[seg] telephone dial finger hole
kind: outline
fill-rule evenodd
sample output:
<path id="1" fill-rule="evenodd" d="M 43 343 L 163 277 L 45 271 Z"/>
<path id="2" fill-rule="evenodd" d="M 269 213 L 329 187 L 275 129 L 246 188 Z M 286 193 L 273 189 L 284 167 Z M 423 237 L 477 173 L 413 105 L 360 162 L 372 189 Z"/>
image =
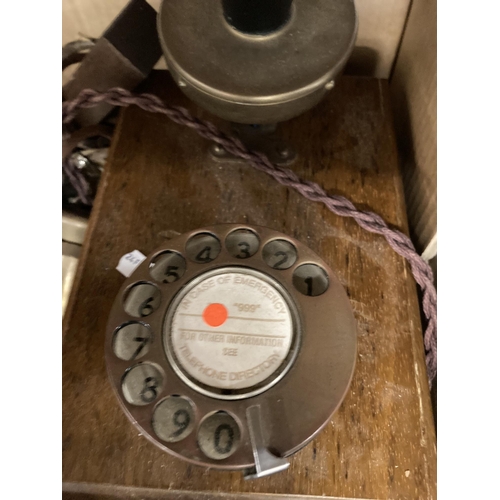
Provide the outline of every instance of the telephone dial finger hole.
<path id="1" fill-rule="evenodd" d="M 126 294 L 124 302 L 124 311 L 131 316 L 140 318 L 149 316 L 151 314 L 159 307 L 161 299 L 161 294 L 159 290 L 156 286 L 149 283 L 138 283 L 131 287 Z"/>
<path id="2" fill-rule="evenodd" d="M 113 351 L 118 358 L 127 361 L 139 359 L 145 355 L 149 351 L 152 339 L 152 335 L 150 330 L 145 324 L 134 322 L 121 326 L 115 333 L 113 341 Z"/>
<path id="3" fill-rule="evenodd" d="M 267 265 L 274 269 L 283 270 L 290 268 L 297 260 L 297 252 L 294 246 L 288 241 L 280 239 L 271 241 L 264 246 L 262 254 L 263 258 Z"/>
<path id="4" fill-rule="evenodd" d="M 152 423 L 155 434 L 162 440 L 168 442 L 177 442 L 182 440 L 191 434 L 195 426 L 195 413 L 193 403 L 186 398 L 178 395 L 174 395 L 166 398 L 157 405 L 154 411 Z"/>
<path id="5" fill-rule="evenodd" d="M 324 293 L 328 289 L 329 283 L 328 276 L 325 270 L 319 266 L 314 264 L 305 264 L 300 266 L 294 271 L 292 281 L 296 289 L 303 294 L 309 296 L 318 296 Z"/>
<path id="6" fill-rule="evenodd" d="M 235 419 L 225 411 L 219 411 L 205 417 L 201 423 L 198 430 L 198 444 L 203 453 L 208 457 L 215 460 L 221 460 L 229 457 L 237 450 L 241 435 L 239 427 Z"/>
<path id="7" fill-rule="evenodd" d="M 122 386 L 122 390 L 124 397 L 128 403 L 137 406 L 145 406 L 155 401 L 162 390 L 163 384 L 163 376 L 160 370 L 155 365 L 148 363 L 141 363 L 134 366 L 127 371 L 123 379 Z"/>
<path id="8" fill-rule="evenodd" d="M 199 233 L 189 239 L 186 244 L 186 253 L 189 259 L 200 264 L 206 264 L 216 259 L 220 253 L 221 247 L 220 241 L 213 235 L 209 233 Z"/>
<path id="9" fill-rule="evenodd" d="M 172 283 L 178 280 L 184 275 L 186 268 L 186 261 L 178 252 L 168 251 L 162 253 L 153 259 L 150 265 L 150 274 L 155 281 L 166 284 L 168 283 Z"/>
<path id="10" fill-rule="evenodd" d="M 226 239 L 226 247 L 229 253 L 234 257 L 238 259 L 246 259 L 253 256 L 259 250 L 260 241 L 257 235 L 252 231 L 244 229 L 238 229 L 229 234 Z"/>

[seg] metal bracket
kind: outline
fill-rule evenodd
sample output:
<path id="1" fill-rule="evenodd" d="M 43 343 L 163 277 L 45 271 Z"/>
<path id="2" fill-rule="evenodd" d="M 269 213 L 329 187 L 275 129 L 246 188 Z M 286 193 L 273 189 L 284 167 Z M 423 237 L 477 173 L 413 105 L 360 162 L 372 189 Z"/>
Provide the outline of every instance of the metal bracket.
<path id="1" fill-rule="evenodd" d="M 282 139 L 275 133 L 276 125 L 256 125 L 232 124 L 231 131 L 237 137 L 251 150 L 258 151 L 265 154 L 269 158 L 272 163 L 283 166 L 291 165 L 297 158 L 296 152 Z M 244 162 L 246 161 L 231 154 L 218 144 L 213 144 L 209 150 L 213 158 L 218 161 Z"/>
<path id="2" fill-rule="evenodd" d="M 263 434 L 261 419 L 261 412 L 260 405 L 256 405 L 249 407 L 246 411 L 247 419 L 255 463 L 255 467 L 246 471 L 244 475 L 244 479 L 253 479 L 262 477 L 285 470 L 290 466 L 289 462 L 285 459 L 277 456 L 273 454 L 268 450 L 266 441 Z"/>

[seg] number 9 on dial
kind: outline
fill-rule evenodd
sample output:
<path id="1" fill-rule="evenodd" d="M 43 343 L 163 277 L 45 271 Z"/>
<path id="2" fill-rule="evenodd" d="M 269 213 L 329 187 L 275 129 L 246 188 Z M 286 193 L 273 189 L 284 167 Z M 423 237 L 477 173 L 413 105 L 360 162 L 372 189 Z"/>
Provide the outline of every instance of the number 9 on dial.
<path id="1" fill-rule="evenodd" d="M 175 442 L 180 441 L 188 436 L 192 432 L 195 422 L 195 416 L 193 404 L 186 398 L 179 396 L 170 396 L 159 403 L 155 409 L 152 422 L 153 428 L 157 436 L 162 440 L 168 442 Z"/>

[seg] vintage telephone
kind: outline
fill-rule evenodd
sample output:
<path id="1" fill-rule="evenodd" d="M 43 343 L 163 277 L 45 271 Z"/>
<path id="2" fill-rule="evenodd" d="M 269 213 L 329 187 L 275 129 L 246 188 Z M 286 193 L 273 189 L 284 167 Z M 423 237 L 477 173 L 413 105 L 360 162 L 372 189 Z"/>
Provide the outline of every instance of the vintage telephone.
<path id="1" fill-rule="evenodd" d="M 275 124 L 289 119 L 306 111 L 318 103 L 325 94 L 334 87 L 335 78 L 343 68 L 353 49 L 357 31 L 357 18 L 353 0 L 217 0 L 208 2 L 199 0 L 164 0 L 161 5 L 157 22 L 159 38 L 168 67 L 178 85 L 188 97 L 210 112 L 231 122 L 250 124 Z"/>
<path id="2" fill-rule="evenodd" d="M 147 439 L 176 458 L 209 468 L 244 471 L 246 478 L 257 478 L 287 469 L 287 458 L 305 446 L 327 425 L 349 389 L 356 359 L 356 327 L 348 296 L 328 265 L 302 242 L 273 230 L 242 223 L 213 225 L 176 236 L 147 256 L 140 257 L 136 270 L 123 283 L 111 309 L 106 331 L 105 354 L 109 378 L 125 414 Z M 293 144 L 284 144 L 276 124 L 311 109 L 333 86 L 352 49 L 358 25 L 353 0 L 163 0 L 159 15 L 143 0 L 131 0 L 124 12 L 95 44 L 66 88 L 62 122 L 73 139 L 75 121 L 84 129 L 101 122 L 113 106 L 135 105 L 149 112 L 161 113 L 213 141 L 212 159 L 231 162 L 242 160 L 313 202 L 322 202 L 332 213 L 354 218 L 363 229 L 384 236 L 391 247 L 411 264 L 411 272 L 423 291 L 422 309 L 428 320 L 424 339 L 430 381 L 436 370 L 436 296 L 431 269 L 417 253 L 409 237 L 388 225 L 380 215 L 359 209 L 344 196 L 329 193 L 312 180 L 303 180 L 291 169 L 282 167 L 294 162 Z M 200 106 L 222 119 L 217 126 L 151 94 L 130 93 L 147 75 L 162 51 L 178 88 Z M 132 27 L 139 36 L 133 39 L 121 35 Z"/>
<path id="3" fill-rule="evenodd" d="M 326 425 L 346 394 L 353 374 L 356 355 L 356 326 L 347 295 L 327 264 L 301 242 L 270 229 L 243 224 L 224 224 L 196 230 L 176 237 L 150 255 L 123 284 L 110 313 L 105 347 L 108 372 L 117 396 L 127 416 L 151 442 L 182 460 L 212 468 L 245 470 L 245 477 L 260 477 L 288 468 L 287 457 L 301 449 Z M 163 0 L 157 20 L 159 38 L 169 70 L 184 93 L 203 108 L 240 127 L 245 123 L 258 132 L 264 149 L 271 143 L 275 124 L 291 118 L 313 107 L 333 86 L 353 48 L 358 25 L 353 0 L 213 0 Z"/>
<path id="4" fill-rule="evenodd" d="M 222 224 L 189 232 L 173 239 L 147 257 L 123 284 L 112 308 L 107 328 L 105 349 L 108 372 L 116 394 L 126 414 L 145 436 L 162 449 L 192 463 L 220 469 L 244 469 L 247 477 L 260 477 L 288 468 L 286 457 L 301 449 L 326 425 L 346 394 L 353 374 L 356 355 L 356 326 L 348 298 L 342 286 L 324 261 L 303 244 L 288 236 L 266 228 L 239 224 Z"/>

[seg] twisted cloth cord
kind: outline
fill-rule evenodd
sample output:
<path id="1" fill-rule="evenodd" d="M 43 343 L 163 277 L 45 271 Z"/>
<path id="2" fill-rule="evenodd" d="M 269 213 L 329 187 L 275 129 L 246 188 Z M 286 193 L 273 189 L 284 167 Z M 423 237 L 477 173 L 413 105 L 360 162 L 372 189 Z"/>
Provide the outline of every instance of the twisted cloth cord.
<path id="1" fill-rule="evenodd" d="M 79 170 L 76 166 L 71 158 L 67 158 L 62 161 L 62 167 L 64 172 L 67 176 L 71 184 L 77 192 L 78 197 L 81 202 L 87 205 L 91 205 L 92 201 L 89 195 L 90 191 L 90 186 L 85 177 Z"/>
<path id="2" fill-rule="evenodd" d="M 426 351 L 426 362 L 429 382 L 431 386 L 437 370 L 437 294 L 433 282 L 433 274 L 429 265 L 418 255 L 410 238 L 398 230 L 390 228 L 380 216 L 372 212 L 357 210 L 353 203 L 344 197 L 336 195 L 329 195 L 316 183 L 300 179 L 292 170 L 275 165 L 263 153 L 248 150 L 239 139 L 227 135 L 218 129 L 211 123 L 192 116 L 186 108 L 165 105 L 157 96 L 150 94 L 135 95 L 121 88 L 114 88 L 103 93 L 89 89 L 84 90 L 73 100 L 62 103 L 63 123 L 70 123 L 80 109 L 92 107 L 104 102 L 116 106 L 136 105 L 145 111 L 164 114 L 176 123 L 186 126 L 196 131 L 199 135 L 220 145 L 228 152 L 247 161 L 251 166 L 269 175 L 282 185 L 293 188 L 309 200 L 325 204 L 331 212 L 343 217 L 352 217 L 364 230 L 383 235 L 392 248 L 409 262 L 414 278 L 423 291 L 422 302 L 423 311 L 428 321 L 424 336 L 424 343 Z"/>

